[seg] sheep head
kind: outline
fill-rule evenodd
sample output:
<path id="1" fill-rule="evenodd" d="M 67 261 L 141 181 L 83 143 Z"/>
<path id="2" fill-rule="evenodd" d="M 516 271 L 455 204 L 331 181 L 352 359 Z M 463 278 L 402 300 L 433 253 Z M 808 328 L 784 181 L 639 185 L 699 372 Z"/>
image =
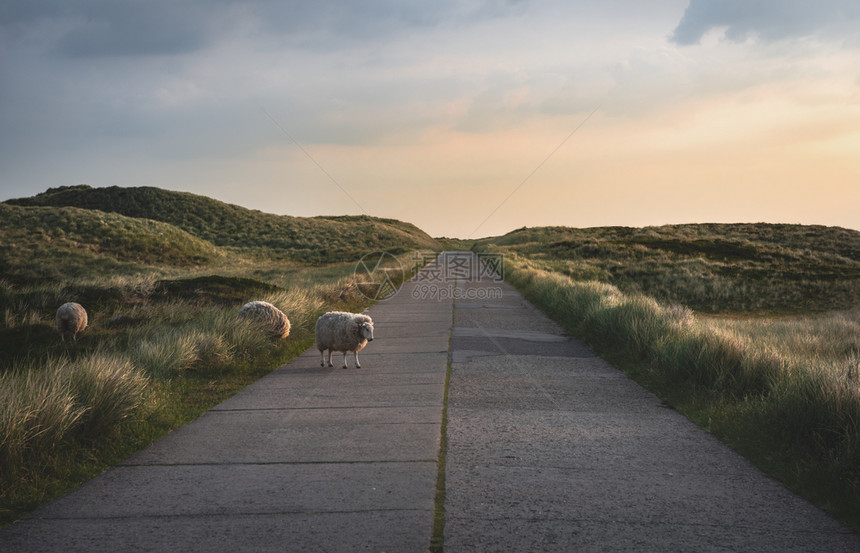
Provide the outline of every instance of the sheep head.
<path id="1" fill-rule="evenodd" d="M 369 322 L 361 323 L 360 330 L 361 334 L 364 339 L 368 341 L 373 341 L 373 323 Z"/>

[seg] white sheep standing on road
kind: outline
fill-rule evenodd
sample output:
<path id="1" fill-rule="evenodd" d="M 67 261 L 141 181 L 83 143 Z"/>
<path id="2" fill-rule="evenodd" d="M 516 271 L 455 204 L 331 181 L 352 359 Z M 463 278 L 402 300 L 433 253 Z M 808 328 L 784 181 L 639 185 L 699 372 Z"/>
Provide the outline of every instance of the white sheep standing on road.
<path id="1" fill-rule="evenodd" d="M 66 302 L 57 309 L 55 320 L 57 328 L 62 340 L 65 341 L 65 335 L 70 333 L 74 341 L 76 341 L 76 336 L 86 328 L 88 323 L 88 318 L 86 310 L 80 304 L 73 302 Z"/>
<path id="2" fill-rule="evenodd" d="M 367 342 L 373 340 L 373 322 L 370 316 L 337 311 L 326 313 L 318 318 L 315 329 L 317 347 L 321 354 L 321 366 L 326 367 L 325 351 L 328 350 L 328 366 L 332 367 L 331 355 L 335 351 L 344 352 L 343 369 L 347 369 L 347 353 L 351 351 L 354 355 L 356 369 L 361 367 L 358 358 L 358 352 L 366 346 Z"/>

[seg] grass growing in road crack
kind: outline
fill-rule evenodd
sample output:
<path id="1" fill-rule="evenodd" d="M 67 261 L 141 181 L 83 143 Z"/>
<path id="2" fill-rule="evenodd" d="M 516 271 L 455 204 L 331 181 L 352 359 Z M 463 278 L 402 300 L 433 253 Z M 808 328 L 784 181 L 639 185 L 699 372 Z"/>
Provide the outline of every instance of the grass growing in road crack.
<path id="1" fill-rule="evenodd" d="M 449 354 L 447 364 L 444 388 L 440 442 L 436 488 L 434 522 L 429 551 L 433 553 L 442 553 L 444 548 L 445 505 L 446 497 L 447 443 L 448 406 L 449 386 L 452 372 L 451 347 L 453 334 L 455 312 L 452 304 L 452 313 L 451 332 L 449 336 L 448 350 Z"/>

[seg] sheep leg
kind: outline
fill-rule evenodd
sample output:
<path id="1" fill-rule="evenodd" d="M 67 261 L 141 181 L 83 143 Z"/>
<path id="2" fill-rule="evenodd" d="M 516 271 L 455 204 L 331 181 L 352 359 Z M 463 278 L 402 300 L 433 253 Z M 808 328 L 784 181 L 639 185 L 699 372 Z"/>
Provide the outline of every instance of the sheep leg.
<path id="1" fill-rule="evenodd" d="M 321 360 L 321 367 L 325 367 L 325 350 L 323 349 L 320 350 Z"/>
<path id="2" fill-rule="evenodd" d="M 342 368 L 345 369 L 347 369 L 348 368 L 347 363 L 347 356 L 348 352 L 345 351 L 343 354 L 343 364 Z"/>
<path id="3" fill-rule="evenodd" d="M 354 357 L 356 368 L 361 368 L 358 357 L 358 351 L 355 351 L 354 353 Z"/>
<path id="4" fill-rule="evenodd" d="M 331 359 L 333 354 L 333 350 L 329 349 L 328 352 L 328 367 L 333 367 L 333 364 Z"/>

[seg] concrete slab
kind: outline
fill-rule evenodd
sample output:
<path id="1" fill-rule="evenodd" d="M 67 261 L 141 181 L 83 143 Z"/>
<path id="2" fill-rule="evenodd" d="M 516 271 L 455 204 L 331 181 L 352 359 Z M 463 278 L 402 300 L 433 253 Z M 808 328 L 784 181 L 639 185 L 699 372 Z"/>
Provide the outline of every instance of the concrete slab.
<path id="1" fill-rule="evenodd" d="M 367 366 L 362 362 L 362 369 L 398 370 L 410 368 L 424 368 L 431 370 L 439 366 L 439 360 L 447 358 L 447 350 L 443 352 L 434 351 L 428 352 L 393 352 L 389 350 L 389 340 L 381 340 L 377 343 L 374 339 L 374 348 L 367 347 L 358 354 L 360 360 L 367 356 L 376 355 L 374 363 Z M 303 353 L 287 365 L 275 370 L 272 375 L 283 371 L 290 372 L 302 370 L 320 369 L 320 352 L 314 347 Z M 338 356 L 336 352 L 333 359 Z M 354 366 L 350 362 L 350 367 Z"/>
<path id="2" fill-rule="evenodd" d="M 457 298 L 456 302 L 458 306 L 466 306 L 470 305 L 483 307 L 492 306 L 497 308 L 501 306 L 523 309 L 527 311 L 534 309 L 520 294 L 504 284 L 498 287 L 500 291 L 496 297 L 480 297 L 490 295 L 473 289 L 465 288 L 460 292 L 461 297 Z M 480 296 L 476 298 L 471 298 L 469 294 L 474 294 Z"/>
<path id="3" fill-rule="evenodd" d="M 449 321 L 452 315 L 450 309 L 451 301 L 423 301 L 419 299 L 404 298 L 403 301 L 395 302 L 388 302 L 381 304 L 377 304 L 370 313 L 375 323 L 379 320 L 381 323 L 393 317 L 415 321 L 421 321 L 425 318 L 442 319 L 446 317 Z"/>
<path id="4" fill-rule="evenodd" d="M 660 400 L 651 395 L 643 394 L 642 390 L 624 383 L 604 394 L 607 380 L 584 380 L 578 383 L 559 379 L 553 383 L 537 380 L 527 374 L 517 378 L 499 378 L 474 375 L 451 378 L 457 387 L 449 391 L 449 405 L 458 408 L 471 408 L 496 409 L 515 408 L 519 410 L 548 410 L 571 409 L 601 412 L 617 412 L 642 413 L 661 408 Z M 483 358 L 472 358 L 473 362 Z"/>
<path id="5" fill-rule="evenodd" d="M 439 360 L 447 357 L 447 351 L 403 352 L 394 352 L 390 350 L 398 340 L 386 340 L 385 347 L 382 340 L 378 344 L 374 341 L 375 347 L 369 347 L 359 352 L 359 359 L 362 363 L 362 371 L 366 372 L 379 370 L 383 371 L 426 368 L 428 370 L 439 366 Z M 288 365 L 282 368 L 286 371 L 320 369 L 320 352 L 315 347 L 304 352 Z M 370 356 L 375 356 L 373 363 L 364 364 L 363 359 Z M 348 356 L 348 366 L 354 368 L 351 352 Z M 333 357 L 333 363 L 339 355 L 342 362 L 343 354 L 336 352 Z M 335 364 L 336 368 L 340 368 L 341 364 Z M 402 344 L 396 347 L 402 350 Z"/>
<path id="6" fill-rule="evenodd" d="M 614 375 L 610 372 L 599 372 L 595 374 L 591 368 L 577 368 L 577 358 L 515 355 L 473 357 L 461 368 L 461 364 L 454 364 L 449 393 L 449 406 L 460 408 L 539 410 L 559 410 L 564 409 L 593 412 L 621 412 L 636 413 L 662 407 L 658 398 L 616 370 Z M 611 386 L 607 386 L 606 376 L 616 377 Z"/>
<path id="7" fill-rule="evenodd" d="M 214 410 L 264 409 L 319 408 L 387 407 L 392 406 L 431 405 L 441 405 L 444 392 L 444 374 L 441 378 L 437 375 L 431 382 L 411 382 L 403 384 L 385 383 L 376 378 L 378 385 L 352 385 L 356 380 L 337 381 L 333 379 L 312 389 L 304 389 L 292 387 L 289 382 L 284 383 L 285 379 L 273 380 L 271 386 L 261 386 L 250 393 L 238 394 L 226 400 Z M 370 377 L 365 375 L 357 380 L 366 382 Z M 364 369 L 349 369 L 359 371 Z"/>
<path id="8" fill-rule="evenodd" d="M 845 553 L 857 551 L 851 544 L 852 536 L 845 533 L 844 529 L 826 530 L 811 534 L 802 530 L 775 532 L 752 523 L 729 527 L 713 523 L 697 525 L 682 525 L 670 520 L 644 523 L 587 518 L 581 519 L 570 517 L 546 518 L 537 513 L 530 518 L 481 519 L 469 517 L 462 519 L 457 515 L 446 515 L 446 520 L 458 526 L 468 524 L 472 530 L 469 535 L 446 536 L 445 551 L 468 552 L 516 552 L 569 553 L 573 551 L 585 553 L 719 553 L 732 552 L 755 553 L 770 552 L 807 553 L 814 551 Z"/>
<path id="9" fill-rule="evenodd" d="M 539 341 L 531 339 L 513 338 L 498 339 L 491 336 L 459 336 L 455 334 L 452 338 L 452 351 L 465 350 L 490 352 L 494 354 L 551 356 L 568 358 L 573 357 L 589 357 L 594 355 L 592 351 L 579 341 L 568 338 L 564 340 L 544 341 Z"/>
<path id="10" fill-rule="evenodd" d="M 332 462 L 435 461 L 437 457 L 441 408 L 441 401 L 439 406 L 372 408 L 347 408 L 263 409 L 232 411 L 210 411 L 193 423 L 177 430 L 127 460 L 124 464 L 268 463 Z"/>
<path id="11" fill-rule="evenodd" d="M 381 347 L 384 339 L 380 338 L 379 344 L 374 339 L 373 348 L 369 346 L 359 354 L 359 360 L 364 353 L 396 353 L 440 353 L 447 354 L 448 348 L 449 337 L 442 334 L 437 334 L 432 336 L 405 338 L 400 338 L 388 340 L 384 350 L 376 351 L 377 347 Z"/>
<path id="12" fill-rule="evenodd" d="M 491 338 L 501 340 L 505 340 L 514 339 L 535 342 L 556 343 L 567 343 L 572 341 L 570 337 L 555 333 L 549 333 L 531 330 L 506 329 L 479 327 L 455 327 L 453 330 L 453 336 L 458 338 L 465 337 Z"/>
<path id="13" fill-rule="evenodd" d="M 567 358 L 551 356 L 547 357 L 537 355 L 529 356 L 512 356 L 486 353 L 483 358 L 475 362 L 457 364 L 457 375 L 497 375 L 503 377 L 521 375 L 526 371 L 530 374 L 538 375 L 544 378 L 555 379 L 592 379 L 609 378 L 625 380 L 630 380 L 624 373 L 595 355 L 584 357 Z"/>
<path id="14" fill-rule="evenodd" d="M 655 473 L 643 482 L 639 472 L 596 473 L 591 471 L 538 467 L 511 467 L 485 466 L 459 471 L 455 468 L 449 473 L 459 482 L 480 482 L 480 486 L 467 486 L 452 488 L 449 493 L 452 501 L 464 505 L 473 518 L 489 520 L 510 519 L 532 519 L 555 520 L 559 519 L 621 521 L 641 525 L 670 521 L 683 527 L 716 524 L 728 529 L 744 525 L 756 519 L 773 533 L 796 531 L 815 532 L 816 523 L 810 523 L 809 517 L 816 517 L 815 511 L 780 486 L 759 486 L 760 476 L 750 473 L 714 478 L 704 478 L 699 474 Z M 790 516 L 772 515 L 772 505 L 797 503 Z"/>
<path id="15" fill-rule="evenodd" d="M 479 466 L 560 468 L 573 469 L 589 474 L 595 471 L 610 473 L 667 474 L 708 474 L 722 476 L 748 472 L 751 467 L 746 460 L 738 456 L 724 456 L 720 454 L 725 446 L 698 427 L 685 425 L 676 420 L 680 415 L 668 409 L 652 414 L 568 412 L 531 410 L 514 414 L 506 410 L 458 410 L 458 418 L 464 422 L 448 430 L 448 446 L 462 452 L 447 463 L 452 467 L 459 465 L 468 467 Z"/>
<path id="16" fill-rule="evenodd" d="M 374 320 L 374 335 L 376 339 L 381 339 L 389 337 L 403 337 L 407 336 L 426 337 L 428 332 L 434 334 L 446 330 L 450 331 L 451 323 L 450 312 L 447 317 L 438 317 L 442 320 L 424 320 L 423 318 L 419 320 L 387 319 L 382 319 L 378 322 Z"/>
<path id="17" fill-rule="evenodd" d="M 455 316 L 454 325 L 459 328 L 474 327 L 505 329 L 519 329 L 526 328 L 539 332 L 562 335 L 565 331 L 537 311 L 525 311 L 516 306 L 490 306 L 474 304 L 463 304 L 458 302 Z M 502 314 L 506 311 L 510 314 L 506 317 Z M 515 318 L 512 312 L 516 313 Z"/>
<path id="18" fill-rule="evenodd" d="M 451 326 L 452 317 L 449 303 L 449 311 L 447 312 L 429 310 L 416 313 L 411 313 L 396 311 L 392 311 L 384 316 L 377 316 L 374 320 L 374 327 L 378 322 L 383 323 L 395 323 L 405 326 L 415 322 L 445 324 Z"/>
<path id="19" fill-rule="evenodd" d="M 97 518 L 187 516 L 212 516 L 233 513 L 239 508 L 245 514 L 367 511 L 372 510 L 433 510 L 433 500 L 424 491 L 436 484 L 436 462 L 426 462 L 424 467 L 416 467 L 414 463 L 351 463 L 282 464 L 216 464 L 148 466 L 123 466 L 83 485 L 76 496 L 67 496 L 52 503 L 40 512 L 40 517 L 53 519 Z M 88 499 L 87 513 L 79 512 L 81 497 Z M 219 486 L 199 486 L 203 481 L 218 482 Z M 158 495 L 151 494 L 153 489 L 162 490 Z"/>
<path id="20" fill-rule="evenodd" d="M 501 305 L 478 303 L 467 303 L 460 301 L 462 302 L 458 302 L 457 309 L 455 313 L 455 318 L 467 314 L 471 315 L 470 311 L 480 311 L 489 310 L 492 312 L 495 310 L 521 310 L 525 305 L 521 303 L 517 304 Z M 474 316 L 482 315 L 480 313 Z M 555 324 L 550 321 L 550 324 Z M 491 315 L 494 317 L 498 315 Z"/>
<path id="21" fill-rule="evenodd" d="M 334 512 L 235 514 L 211 516 L 172 516 L 120 518 L 29 519 L 4 530 L 2 534 L 4 553 L 19 552 L 112 553 L 131 551 L 153 553 L 202 553 L 225 552 L 282 553 L 286 551 L 299 551 L 303 553 L 324 553 L 362 551 L 391 552 L 426 551 L 430 538 L 433 521 L 433 511 L 413 509 L 396 511 L 378 510 L 351 512 Z"/>
<path id="22" fill-rule="evenodd" d="M 354 388 L 371 387 L 377 389 L 380 395 L 392 392 L 386 387 L 401 385 L 418 385 L 443 383 L 445 378 L 445 370 L 436 368 L 411 367 L 391 368 L 381 368 L 371 361 L 384 354 L 375 354 L 375 357 L 369 355 L 367 365 L 358 370 L 350 369 L 345 371 L 339 368 L 320 369 L 318 362 L 305 371 L 277 371 L 260 387 L 271 390 L 276 389 L 292 389 L 299 393 L 303 390 L 314 390 L 318 388 L 328 388 L 348 391 Z M 240 397 L 254 392 L 258 386 L 253 386 L 236 395 Z M 224 405 L 219 405 L 214 409 L 221 409 Z"/>

